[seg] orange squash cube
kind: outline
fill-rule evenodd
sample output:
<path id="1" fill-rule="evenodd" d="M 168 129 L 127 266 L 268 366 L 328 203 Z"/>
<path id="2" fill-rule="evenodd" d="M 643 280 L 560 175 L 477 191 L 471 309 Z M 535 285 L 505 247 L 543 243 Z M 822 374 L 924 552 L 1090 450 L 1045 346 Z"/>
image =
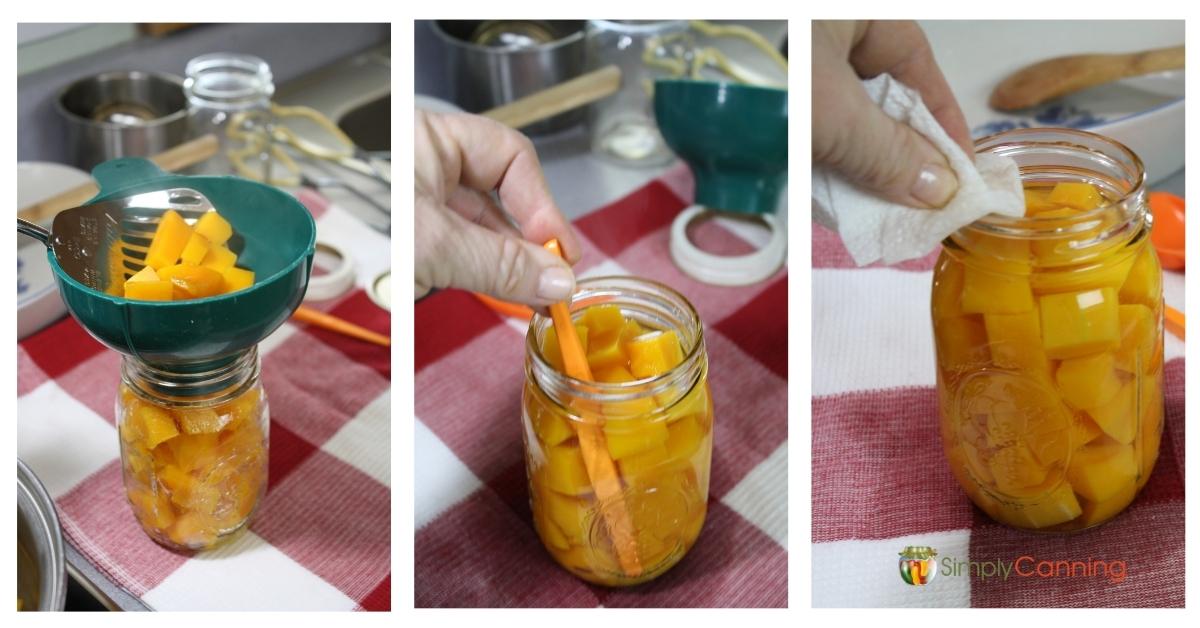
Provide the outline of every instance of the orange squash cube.
<path id="1" fill-rule="evenodd" d="M 642 478 L 652 477 L 662 465 L 670 460 L 669 452 L 663 443 L 635 455 L 631 455 L 617 461 L 621 475 L 627 482 Z"/>
<path id="2" fill-rule="evenodd" d="M 134 419 L 141 423 L 141 432 L 144 436 L 144 442 L 147 449 L 152 449 L 163 443 L 171 440 L 178 436 L 179 432 L 172 416 L 167 410 L 148 403 L 144 403 L 137 406 Z"/>
<path id="3" fill-rule="evenodd" d="M 194 435 L 181 435 L 168 443 L 175 463 L 183 470 L 189 472 L 207 468 L 218 460 L 218 434 L 196 434 Z"/>
<path id="4" fill-rule="evenodd" d="M 168 280 L 174 285 L 174 300 L 184 300 L 208 297 L 220 294 L 224 283 L 221 273 L 206 267 L 187 264 L 177 264 L 159 270 L 160 278 Z"/>
<path id="5" fill-rule="evenodd" d="M 681 363 L 683 359 L 682 349 L 677 335 L 673 329 L 666 331 L 655 331 L 644 334 L 633 339 L 628 344 L 628 348 L 630 363 L 630 370 L 637 378 L 646 378 L 658 376 L 670 370 Z"/>
<path id="6" fill-rule="evenodd" d="M 997 272 L 985 269 L 967 266 L 965 270 L 961 307 L 963 312 L 976 313 L 1011 314 L 1033 310 L 1034 302 L 1028 276 Z"/>
<path id="7" fill-rule="evenodd" d="M 158 270 L 175 264 L 191 236 L 192 230 L 178 213 L 173 210 L 167 210 L 161 217 L 146 255 L 146 265 Z"/>
<path id="8" fill-rule="evenodd" d="M 1039 312 L 1033 310 L 1016 314 L 983 314 L 992 361 L 1001 368 L 1019 369 L 1041 376 L 1048 374 L 1048 361 L 1042 347 Z"/>
<path id="9" fill-rule="evenodd" d="M 1103 443 L 1090 445 L 1079 450 L 1074 454 L 1067 472 L 1067 477 L 1074 491 L 1090 501 L 1101 502 L 1111 498 L 1128 485 L 1134 485 L 1139 466 L 1132 446 L 1107 441 Z"/>
<path id="10" fill-rule="evenodd" d="M 531 421 L 536 435 L 544 447 L 553 447 L 565 441 L 574 436 L 574 431 L 568 421 L 553 411 L 543 409 L 539 409 L 532 414 Z"/>
<path id="11" fill-rule="evenodd" d="M 185 434 L 203 434 L 219 432 L 232 418 L 231 414 L 220 415 L 215 408 L 193 408 L 191 409 L 178 409 L 174 411 L 178 423 Z"/>
<path id="12" fill-rule="evenodd" d="M 1025 188 L 1024 193 L 1026 212 L 1026 217 L 1031 216 L 1044 211 L 1057 209 L 1059 205 L 1048 200 L 1050 191 L 1042 189 Z"/>
<path id="13" fill-rule="evenodd" d="M 1162 274 L 1155 250 L 1152 246 L 1146 246 L 1132 263 L 1127 275 L 1120 287 L 1119 296 L 1122 303 L 1139 303 L 1155 309 L 1162 294 Z"/>
<path id="14" fill-rule="evenodd" d="M 1057 485 L 1035 500 L 1025 503 L 1018 502 L 1010 505 L 1001 505 L 1002 510 L 998 519 L 1020 527 L 1036 529 L 1044 528 L 1070 521 L 1082 515 L 1082 509 L 1069 484 L 1056 479 Z"/>
<path id="15" fill-rule="evenodd" d="M 1091 210 L 1100 206 L 1103 200 L 1098 190 L 1090 184 L 1081 182 L 1059 182 L 1053 189 L 1047 197 L 1049 203 L 1056 205 L 1064 206 L 1079 210 Z"/>
<path id="16" fill-rule="evenodd" d="M 935 334 L 937 338 L 937 357 L 939 366 L 945 369 L 961 369 L 983 364 L 990 360 L 990 352 L 985 326 L 980 316 L 961 316 L 940 320 L 935 327 Z"/>
<path id="17" fill-rule="evenodd" d="M 618 460 L 653 449 L 666 443 L 670 434 L 664 420 L 637 420 L 631 419 L 622 421 L 611 421 L 605 424 L 604 429 L 609 453 L 613 459 Z"/>
<path id="18" fill-rule="evenodd" d="M 251 287 L 254 283 L 255 277 L 254 271 L 233 267 L 222 269 L 220 274 L 224 277 L 223 287 L 220 293 L 231 293 Z"/>
<path id="19" fill-rule="evenodd" d="M 224 245 L 211 245 L 199 265 L 207 267 L 219 272 L 223 270 L 235 266 L 238 257 Z"/>
<path id="20" fill-rule="evenodd" d="M 224 245 L 232 235 L 232 227 L 228 222 L 215 211 L 210 211 L 202 215 L 195 225 L 195 232 L 203 236 L 211 243 L 215 245 Z"/>
<path id="21" fill-rule="evenodd" d="M 596 328 L 589 325 L 589 344 L 586 355 L 586 359 L 593 374 L 611 367 L 619 366 L 624 367 L 628 362 L 628 357 L 625 351 L 625 347 L 620 341 L 620 332 L 619 327 L 605 332 L 595 332 Z"/>
<path id="22" fill-rule="evenodd" d="M 583 458 L 578 445 L 562 445 L 548 448 L 546 452 L 547 458 L 546 462 L 547 484 L 553 490 L 568 495 L 581 495 L 592 491 L 591 486 Z"/>
<path id="23" fill-rule="evenodd" d="M 620 328 L 624 325 L 625 319 L 618 305 L 611 304 L 589 306 L 581 316 L 578 322 L 588 327 L 593 337 L 600 336 L 615 332 L 619 333 Z"/>
<path id="24" fill-rule="evenodd" d="M 1092 356 L 1063 360 L 1056 372 L 1055 377 L 1060 392 L 1064 400 L 1077 409 L 1092 409 L 1107 403 L 1116 396 L 1122 385 L 1116 373 L 1113 353 L 1101 353 Z"/>
<path id="25" fill-rule="evenodd" d="M 207 239 L 199 233 L 193 232 L 180 255 L 180 262 L 185 264 L 196 265 L 200 265 L 204 258 L 206 257 L 211 245 Z"/>
<path id="26" fill-rule="evenodd" d="M 1123 371 L 1130 373 L 1144 372 L 1150 366 L 1157 338 L 1157 327 L 1151 310 L 1143 304 L 1122 304 L 1117 307 L 1120 330 L 1120 345 L 1115 352 L 1116 366 Z"/>
<path id="27" fill-rule="evenodd" d="M 1132 443 L 1137 432 L 1139 414 L 1137 404 L 1138 385 L 1132 380 L 1122 384 L 1118 384 L 1119 388 L 1113 397 L 1106 402 L 1089 408 L 1087 412 L 1104 432 L 1116 442 L 1127 445 Z"/>
<path id="28" fill-rule="evenodd" d="M 1116 291 L 1111 286 L 1080 292 L 1045 295 L 1039 298 L 1043 346 L 1048 357 L 1054 359 L 1075 358 L 1102 351 L 1116 349 L 1120 343 L 1120 333 Z"/>

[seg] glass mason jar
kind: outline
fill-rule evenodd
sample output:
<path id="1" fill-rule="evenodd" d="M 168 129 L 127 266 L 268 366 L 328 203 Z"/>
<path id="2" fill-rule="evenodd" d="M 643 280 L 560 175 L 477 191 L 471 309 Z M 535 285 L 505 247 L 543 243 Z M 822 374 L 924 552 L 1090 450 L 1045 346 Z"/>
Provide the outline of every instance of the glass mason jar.
<path id="1" fill-rule="evenodd" d="M 1129 149 L 1111 139 L 1082 131 L 1063 129 L 1021 129 L 977 140 L 976 150 L 1014 157 L 1028 198 L 1063 182 L 1089 183 L 1101 196 L 1095 209 L 1030 208 L 1046 210 L 1026 218 L 984 217 L 947 238 L 934 270 L 931 306 L 936 347 L 941 433 L 944 449 L 954 475 L 972 500 L 993 519 L 1015 527 L 1033 530 L 1067 531 L 1087 528 L 1111 519 L 1129 505 L 1148 478 L 1157 457 L 1163 425 L 1162 277 L 1158 259 L 1149 239 L 1150 224 L 1142 163 Z"/>
<path id="2" fill-rule="evenodd" d="M 248 122 L 259 123 L 270 110 L 270 101 L 274 92 L 273 75 L 267 63 L 261 59 L 250 55 L 230 53 L 210 53 L 193 58 L 186 64 L 184 90 L 188 103 L 190 136 L 196 137 L 209 133 L 216 135 L 220 148 L 215 156 L 193 167 L 194 174 L 230 175 L 235 172 L 228 155 L 233 143 L 228 133 L 228 123 L 238 113 L 253 114 Z"/>
<path id="3" fill-rule="evenodd" d="M 630 277 L 599 277 L 582 280 L 569 306 L 576 320 L 587 306 L 615 303 L 625 318 L 635 320 L 644 330 L 675 330 L 682 348 L 683 362 L 660 375 L 625 383 L 583 382 L 557 371 L 541 352 L 545 335 L 553 326 L 551 319 L 538 315 L 532 319 L 527 336 L 522 420 L 531 507 L 535 526 L 546 549 L 557 562 L 582 579 L 602 585 L 623 586 L 649 581 L 667 571 L 687 553 L 700 533 L 706 514 L 712 442 L 713 409 L 707 381 L 708 366 L 701 320 L 684 296 L 656 282 Z M 618 485 L 602 491 L 600 499 L 592 486 L 604 480 L 590 476 L 579 437 L 590 435 L 606 449 L 600 457 L 613 461 Z"/>
<path id="4" fill-rule="evenodd" d="M 195 367 L 152 365 L 129 355 L 122 359 L 122 380 L 116 406 L 124 484 L 135 516 L 151 539 L 169 548 L 183 551 L 208 549 L 246 525 L 266 489 L 269 439 L 269 408 L 259 377 L 259 357 L 254 347 L 216 365 L 208 364 Z"/>

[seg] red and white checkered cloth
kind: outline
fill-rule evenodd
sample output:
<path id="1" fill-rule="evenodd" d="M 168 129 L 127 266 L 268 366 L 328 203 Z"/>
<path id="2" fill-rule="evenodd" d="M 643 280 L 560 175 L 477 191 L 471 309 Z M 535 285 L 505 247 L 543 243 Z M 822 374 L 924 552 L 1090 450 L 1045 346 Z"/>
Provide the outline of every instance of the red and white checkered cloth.
<path id="1" fill-rule="evenodd" d="M 270 404 L 269 488 L 248 530 L 226 545 L 190 558 L 157 546 L 140 528 L 126 499 L 122 482 L 114 408 L 119 376 L 120 355 L 103 347 L 68 316 L 18 344 L 18 454 L 40 478 L 54 498 L 65 536 L 101 573 L 155 610 L 390 610 L 390 350 L 299 323 L 287 322 L 260 345 L 262 381 Z M 365 227 L 346 212 L 302 194 L 317 220 L 319 237 L 354 255 L 361 279 L 373 277 L 372 269 L 387 268 L 389 240 Z M 338 300 L 308 304 L 385 335 L 390 333 L 390 314 L 372 303 L 360 288 Z"/>
<path id="2" fill-rule="evenodd" d="M 427 297 L 415 305 L 416 504 L 415 601 L 417 607 L 580 606 L 670 606 L 781 607 L 787 604 L 787 270 L 757 285 L 735 288 L 708 286 L 686 276 L 671 261 L 668 248 L 669 225 L 692 196 L 688 171 L 678 168 L 624 198 L 575 222 L 585 252 L 575 271 L 582 277 L 613 274 L 634 275 L 657 280 L 677 289 L 695 305 L 705 325 L 715 417 L 708 518 L 696 545 L 678 565 L 657 580 L 634 588 L 614 589 L 586 584 L 555 564 L 540 542 L 532 525 L 521 436 L 521 400 L 526 323 L 504 319 L 467 293 L 450 289 Z M 727 254 L 749 251 L 750 244 L 711 220 L 693 238 Z"/>
<path id="3" fill-rule="evenodd" d="M 932 330 L 929 312 L 931 269 L 938 253 L 891 267 L 856 267 L 836 234 L 813 224 L 813 605 L 820 607 L 874 606 L 1041 607 L 1183 607 L 1184 595 L 1184 344 L 1168 332 L 1165 342 L 1165 431 L 1157 464 L 1146 487 L 1124 514 L 1096 529 L 1074 534 L 1034 534 L 998 525 L 973 506 L 950 472 L 939 437 Z M 903 583 L 898 570 L 898 554 L 909 544 L 936 548 L 939 568 L 949 556 L 953 561 L 1010 563 L 1027 554 L 1037 561 L 1125 561 L 1128 571 L 1120 584 L 1103 577 L 973 577 L 940 573 L 929 586 L 916 587 Z M 1167 272 L 1164 279 L 1165 301 L 1182 310 L 1184 302 L 1183 275 Z"/>

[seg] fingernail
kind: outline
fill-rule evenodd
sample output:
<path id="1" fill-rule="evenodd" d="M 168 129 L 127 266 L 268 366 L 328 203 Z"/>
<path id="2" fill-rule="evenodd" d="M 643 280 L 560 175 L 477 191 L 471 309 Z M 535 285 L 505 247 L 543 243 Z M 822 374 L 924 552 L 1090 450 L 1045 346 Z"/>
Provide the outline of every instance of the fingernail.
<path id="1" fill-rule="evenodd" d="M 563 301 L 570 297 L 574 289 L 574 279 L 572 273 L 567 269 L 555 266 L 544 269 L 540 274 L 537 294 L 539 298 L 554 302 Z"/>
<path id="2" fill-rule="evenodd" d="M 943 207 L 952 197 L 957 189 L 958 183 L 956 176 L 952 171 L 937 163 L 927 163 L 920 172 L 910 191 L 911 195 L 918 200 L 932 207 Z"/>

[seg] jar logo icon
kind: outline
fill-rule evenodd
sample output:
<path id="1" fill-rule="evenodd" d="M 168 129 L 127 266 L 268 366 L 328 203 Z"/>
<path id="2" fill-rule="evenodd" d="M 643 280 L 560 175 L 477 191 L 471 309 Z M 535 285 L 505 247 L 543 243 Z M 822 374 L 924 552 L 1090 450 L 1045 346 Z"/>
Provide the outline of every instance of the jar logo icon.
<path id="1" fill-rule="evenodd" d="M 930 584 L 937 575 L 936 550 L 930 547 L 920 546 L 907 546 L 899 555 L 899 568 L 901 577 L 908 585 L 921 586 Z"/>

